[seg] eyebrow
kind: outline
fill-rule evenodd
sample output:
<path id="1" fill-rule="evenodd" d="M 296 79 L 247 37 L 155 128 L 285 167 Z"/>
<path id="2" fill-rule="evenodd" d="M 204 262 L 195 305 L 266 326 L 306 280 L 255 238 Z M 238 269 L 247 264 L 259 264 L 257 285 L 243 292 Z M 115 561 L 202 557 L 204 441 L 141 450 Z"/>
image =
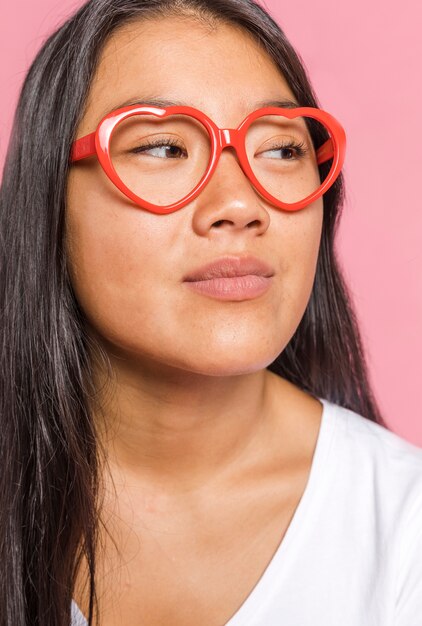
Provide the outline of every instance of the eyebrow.
<path id="1" fill-rule="evenodd" d="M 134 99 L 128 100 L 114 107 L 116 109 L 134 105 L 155 106 L 161 107 L 180 106 L 188 106 L 197 108 L 195 104 L 185 101 L 164 99 L 160 97 L 150 97 L 152 98 Z M 249 105 L 249 109 L 252 111 L 261 108 L 268 107 L 291 108 L 295 108 L 300 106 L 300 104 L 290 99 L 282 99 L 278 100 L 262 100 Z"/>

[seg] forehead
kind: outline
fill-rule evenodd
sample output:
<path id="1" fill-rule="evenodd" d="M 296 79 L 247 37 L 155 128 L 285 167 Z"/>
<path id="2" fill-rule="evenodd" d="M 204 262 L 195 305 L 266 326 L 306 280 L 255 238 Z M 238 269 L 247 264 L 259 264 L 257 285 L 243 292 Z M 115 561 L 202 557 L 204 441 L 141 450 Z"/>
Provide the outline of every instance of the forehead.
<path id="1" fill-rule="evenodd" d="M 128 102 L 160 98 L 181 102 L 200 109 L 210 117 L 221 127 L 227 128 L 237 126 L 262 100 L 295 100 L 294 96 L 282 74 L 269 56 L 249 34 L 236 26 L 219 23 L 212 29 L 192 18 L 168 17 L 157 19 L 141 20 L 121 28 L 110 37 L 103 50 L 91 87 L 84 116 L 80 128 L 81 133 L 92 131 L 104 115 Z"/>

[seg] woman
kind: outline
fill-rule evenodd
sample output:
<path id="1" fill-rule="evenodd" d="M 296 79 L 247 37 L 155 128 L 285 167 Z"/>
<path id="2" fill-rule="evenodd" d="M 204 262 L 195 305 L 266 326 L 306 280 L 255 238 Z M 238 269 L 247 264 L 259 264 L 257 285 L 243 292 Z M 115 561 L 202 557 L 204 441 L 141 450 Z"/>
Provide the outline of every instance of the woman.
<path id="1" fill-rule="evenodd" d="M 1 189 L 2 364 L 1 369 L 1 626 L 93 624 L 104 626 L 151 624 L 230 626 L 416 624 L 422 613 L 422 451 L 388 430 L 371 391 L 358 326 L 334 252 L 334 238 L 344 195 L 342 166 L 345 142 L 342 126 L 328 112 L 321 112 L 301 62 L 279 27 L 261 7 L 250 0 L 91 0 L 48 39 L 28 72 L 18 106 Z"/>

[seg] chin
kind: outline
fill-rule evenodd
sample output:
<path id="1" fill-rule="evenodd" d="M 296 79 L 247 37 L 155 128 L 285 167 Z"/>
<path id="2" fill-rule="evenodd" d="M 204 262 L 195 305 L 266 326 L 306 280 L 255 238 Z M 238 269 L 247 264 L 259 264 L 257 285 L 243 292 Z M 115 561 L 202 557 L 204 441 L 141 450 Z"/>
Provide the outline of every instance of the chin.
<path id="1" fill-rule="evenodd" d="M 262 351 L 254 356 L 249 349 L 245 354 L 240 353 L 236 353 L 236 348 L 231 349 L 232 354 L 222 354 L 214 355 L 209 353 L 204 359 L 198 359 L 196 363 L 192 361 L 190 365 L 186 364 L 185 369 L 198 374 L 217 377 L 222 376 L 235 376 L 252 374 L 266 368 L 276 359 L 280 352 L 262 355 Z"/>

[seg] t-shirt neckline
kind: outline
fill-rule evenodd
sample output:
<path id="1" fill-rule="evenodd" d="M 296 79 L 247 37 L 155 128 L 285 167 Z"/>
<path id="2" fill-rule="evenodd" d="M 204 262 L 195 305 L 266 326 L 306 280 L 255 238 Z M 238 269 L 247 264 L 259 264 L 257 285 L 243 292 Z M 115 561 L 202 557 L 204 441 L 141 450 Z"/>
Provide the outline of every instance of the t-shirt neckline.
<path id="1" fill-rule="evenodd" d="M 236 612 L 223 626 L 246 626 L 256 613 L 260 609 L 269 601 L 274 585 L 274 581 L 280 578 L 283 566 L 287 566 L 287 556 L 294 542 L 300 542 L 299 535 L 308 518 L 312 518 L 312 506 L 320 490 L 322 479 L 328 474 L 326 462 L 333 438 L 336 422 L 334 418 L 337 405 L 319 396 L 314 396 L 322 403 L 323 407 L 319 431 L 306 486 L 288 527 L 269 563 L 257 583 Z"/>

